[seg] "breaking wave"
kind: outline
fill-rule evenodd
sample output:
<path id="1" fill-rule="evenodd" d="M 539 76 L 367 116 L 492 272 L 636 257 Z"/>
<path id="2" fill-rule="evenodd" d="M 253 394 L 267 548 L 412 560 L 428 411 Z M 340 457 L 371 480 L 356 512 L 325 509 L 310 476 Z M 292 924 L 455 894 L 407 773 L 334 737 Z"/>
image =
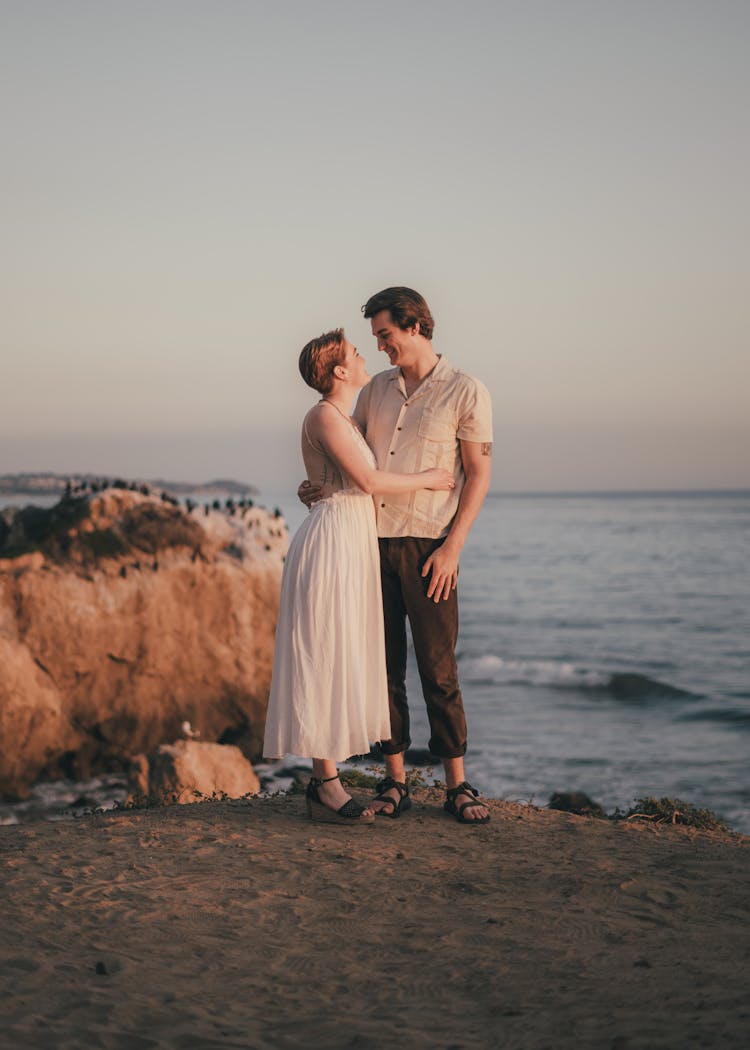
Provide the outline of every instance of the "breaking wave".
<path id="1" fill-rule="evenodd" d="M 598 692 L 606 692 L 620 699 L 678 698 L 689 698 L 697 695 L 687 691 L 638 673 L 618 672 L 610 673 L 579 667 L 570 663 L 551 661 L 529 661 L 505 659 L 495 655 L 490 654 L 480 657 L 466 657 L 459 660 L 462 680 L 479 684 L 504 684 L 537 686 Z"/>

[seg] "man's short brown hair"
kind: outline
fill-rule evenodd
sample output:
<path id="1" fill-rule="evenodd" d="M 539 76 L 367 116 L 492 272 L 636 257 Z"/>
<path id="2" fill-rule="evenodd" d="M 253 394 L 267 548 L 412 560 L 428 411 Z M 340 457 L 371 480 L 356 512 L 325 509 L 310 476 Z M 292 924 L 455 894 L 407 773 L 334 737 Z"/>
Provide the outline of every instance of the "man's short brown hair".
<path id="1" fill-rule="evenodd" d="M 434 320 L 423 296 L 415 290 L 401 286 L 388 288 L 370 297 L 362 308 L 365 318 L 370 319 L 382 310 L 389 310 L 395 325 L 404 331 L 418 323 L 420 334 L 428 340 L 432 338 L 434 327 Z"/>
<path id="2" fill-rule="evenodd" d="M 345 338 L 343 329 L 339 328 L 323 334 L 307 343 L 301 351 L 299 359 L 299 369 L 303 379 L 309 386 L 324 395 L 330 393 L 333 385 L 333 369 L 345 360 Z"/>

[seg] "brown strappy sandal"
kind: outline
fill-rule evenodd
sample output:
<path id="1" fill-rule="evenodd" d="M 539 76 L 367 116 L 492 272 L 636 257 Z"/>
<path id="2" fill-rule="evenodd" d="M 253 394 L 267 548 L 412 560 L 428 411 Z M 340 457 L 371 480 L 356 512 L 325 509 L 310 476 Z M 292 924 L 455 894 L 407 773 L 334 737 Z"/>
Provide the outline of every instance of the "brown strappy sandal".
<path id="1" fill-rule="evenodd" d="M 459 795 L 473 796 L 475 800 L 479 798 L 479 792 L 465 781 L 455 787 L 446 791 L 446 800 L 444 804 L 444 810 L 451 815 L 460 823 L 468 825 L 472 824 L 483 824 L 490 821 L 489 815 L 469 820 L 462 816 L 467 809 L 486 805 L 481 801 L 469 801 L 457 806 L 456 800 Z"/>
<path id="2" fill-rule="evenodd" d="M 376 811 L 376 816 L 381 816 L 393 819 L 400 817 L 401 813 L 406 811 L 411 807 L 412 803 L 406 783 L 397 781 L 388 775 L 375 786 L 378 793 L 372 802 L 383 802 L 388 804 L 393 808 L 389 813 L 382 809 Z M 397 801 L 386 793 L 393 789 L 397 790 L 399 797 Z"/>

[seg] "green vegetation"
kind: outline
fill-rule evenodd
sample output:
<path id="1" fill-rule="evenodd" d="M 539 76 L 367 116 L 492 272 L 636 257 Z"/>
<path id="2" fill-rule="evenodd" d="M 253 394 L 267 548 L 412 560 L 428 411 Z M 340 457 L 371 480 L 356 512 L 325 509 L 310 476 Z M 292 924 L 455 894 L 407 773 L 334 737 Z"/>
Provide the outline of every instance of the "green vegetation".
<path id="1" fill-rule="evenodd" d="M 123 538 L 130 547 L 151 554 L 166 548 L 182 546 L 196 547 L 200 544 L 203 534 L 200 527 L 178 508 L 164 503 L 144 503 L 134 507 L 123 515 L 120 528 Z"/>
<path id="2" fill-rule="evenodd" d="M 36 551 L 43 553 L 48 560 L 59 563 L 74 561 L 85 566 L 95 562 L 100 558 L 115 558 L 137 552 L 152 554 L 168 548 L 180 547 L 199 548 L 203 535 L 202 528 L 170 500 L 145 502 L 133 506 L 117 521 L 105 528 L 88 530 L 80 528 L 83 522 L 89 522 L 88 529 L 97 522 L 92 517 L 92 507 L 88 496 L 65 495 L 58 503 L 49 508 L 29 506 L 0 514 L 0 557 L 13 558 Z"/>
<path id="3" fill-rule="evenodd" d="M 366 773 L 355 769 L 348 769 L 346 770 L 341 770 L 339 775 L 341 783 L 346 787 L 353 788 L 359 788 L 369 790 L 374 790 L 379 778 L 375 775 Z"/>
<path id="4" fill-rule="evenodd" d="M 127 552 L 127 547 L 123 540 L 114 529 L 110 528 L 81 534 L 79 538 L 82 546 L 90 551 L 95 558 L 104 557 L 116 557 Z"/>
<path id="5" fill-rule="evenodd" d="M 594 818 L 616 821 L 648 821 L 661 824 L 677 824 L 707 830 L 730 831 L 728 825 L 710 810 L 698 808 L 682 799 L 645 797 L 635 799 L 632 807 L 625 812 L 618 808 L 609 814 L 582 792 L 571 793 L 553 793 L 547 806 L 552 809 Z"/>
<path id="6" fill-rule="evenodd" d="M 170 791 L 166 790 L 158 793 L 150 792 L 146 794 L 137 791 L 123 801 L 118 800 L 112 805 L 112 810 L 139 810 L 159 808 L 169 805 L 179 804 L 182 792 L 175 790 Z M 230 802 L 238 800 L 223 791 L 212 791 L 210 795 L 203 793 L 196 789 L 192 789 L 193 804 L 215 802 Z M 247 800 L 255 797 L 255 793 L 249 792 L 237 798 L 241 800 Z M 91 812 L 104 812 L 100 808 Z"/>
<path id="7" fill-rule="evenodd" d="M 657 823 L 666 823 L 683 825 L 706 830 L 729 831 L 728 825 L 710 810 L 698 808 L 680 799 L 645 797 L 634 800 L 633 806 L 625 813 L 616 810 L 611 819 L 630 820 L 647 820 Z"/>
<path id="8" fill-rule="evenodd" d="M 63 560 L 69 553 L 72 543 L 70 531 L 77 529 L 81 522 L 90 516 L 90 505 L 85 497 L 73 498 L 64 498 L 50 508 L 31 506 L 24 507 L 14 512 L 11 520 L 3 519 L 3 527 L 0 533 L 0 557 L 15 557 L 38 550 L 54 560 Z"/>
<path id="9" fill-rule="evenodd" d="M 441 781 L 432 779 L 433 769 L 431 766 L 426 769 L 412 768 L 406 770 L 405 779 L 408 788 L 410 792 L 419 789 L 426 789 L 436 787 L 441 791 L 445 789 L 445 785 Z"/>

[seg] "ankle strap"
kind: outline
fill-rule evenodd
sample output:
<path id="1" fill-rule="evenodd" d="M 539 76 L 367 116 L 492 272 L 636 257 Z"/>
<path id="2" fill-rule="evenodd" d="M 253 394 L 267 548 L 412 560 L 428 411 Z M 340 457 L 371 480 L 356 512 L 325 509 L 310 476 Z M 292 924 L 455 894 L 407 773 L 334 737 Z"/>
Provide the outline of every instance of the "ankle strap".
<path id="1" fill-rule="evenodd" d="M 339 774 L 337 774 L 332 777 L 323 779 L 319 778 L 311 777 L 310 782 L 316 786 L 333 781 L 339 779 Z"/>

